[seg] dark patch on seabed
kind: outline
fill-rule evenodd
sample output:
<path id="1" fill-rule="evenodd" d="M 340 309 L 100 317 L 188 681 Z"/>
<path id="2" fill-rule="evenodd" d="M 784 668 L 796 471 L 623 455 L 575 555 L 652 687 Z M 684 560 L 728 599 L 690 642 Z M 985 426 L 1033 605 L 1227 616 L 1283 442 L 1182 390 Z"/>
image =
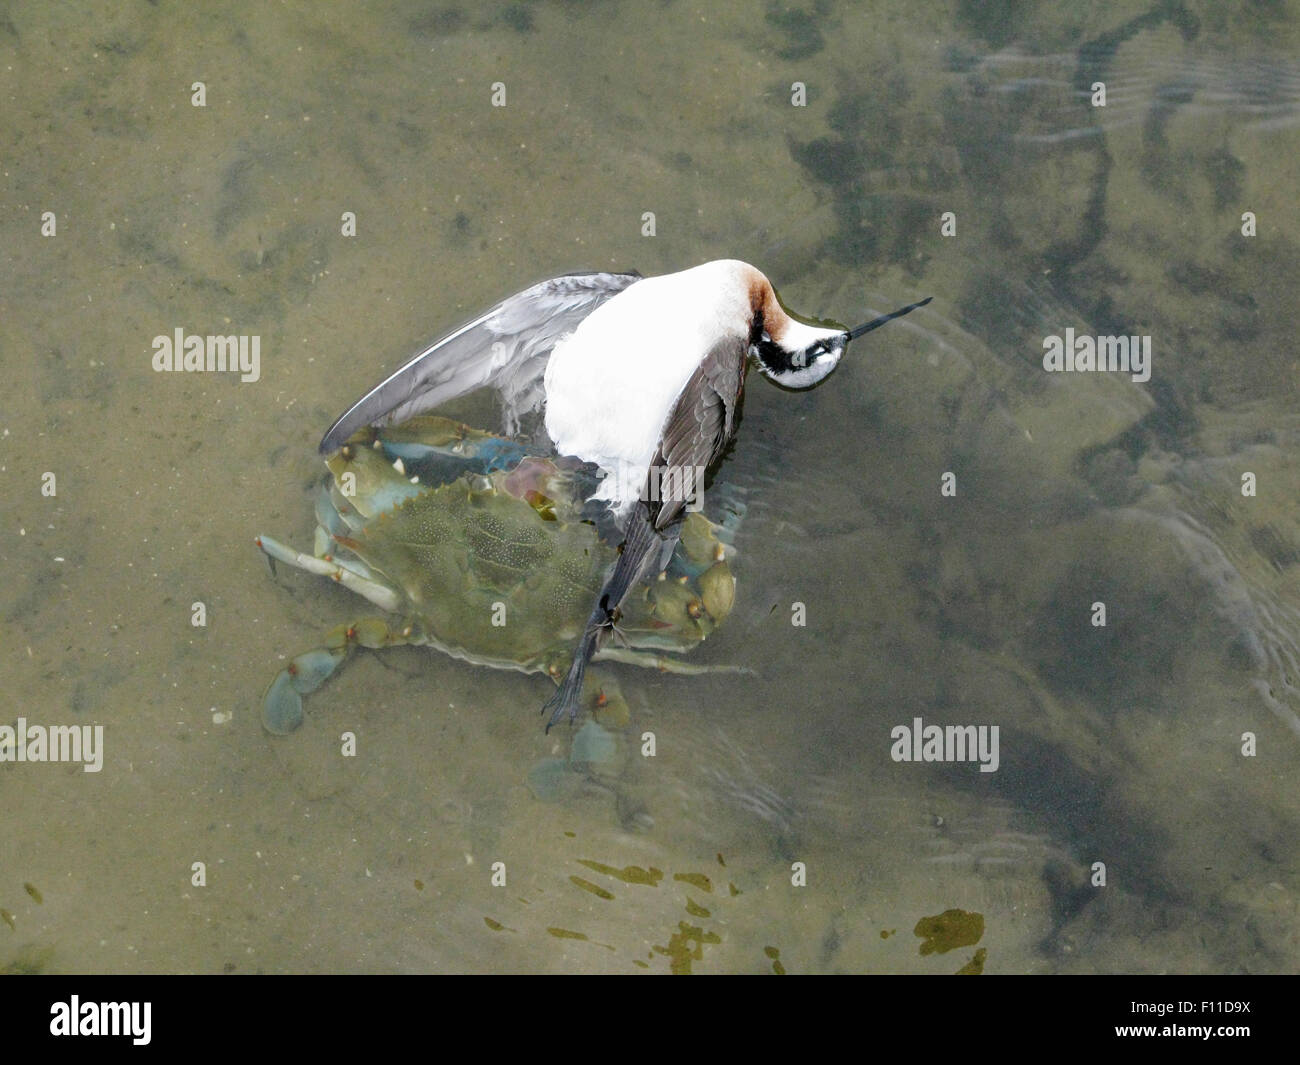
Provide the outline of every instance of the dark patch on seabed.
<path id="1" fill-rule="evenodd" d="M 986 74 L 974 68 L 965 82 L 944 92 L 944 128 L 962 163 L 957 173 L 920 127 L 902 63 L 864 72 L 856 86 L 840 93 L 827 119 L 835 136 L 790 142 L 791 156 L 816 181 L 829 187 L 838 223 L 823 252 L 835 260 L 854 267 L 878 267 L 883 260 L 919 275 L 929 254 L 922 237 L 933 230 L 932 220 L 952 201 L 938 198 L 963 182 L 979 186 L 992 217 L 990 239 L 1041 255 L 1045 268 L 1064 273 L 1090 255 L 1106 236 L 1105 204 L 1111 160 L 1095 108 L 1089 107 L 1087 94 L 1093 81 L 1103 79 L 1118 47 L 1144 31 L 1172 22 L 1188 41 L 1199 34 L 1199 22 L 1181 3 L 1165 3 L 1078 48 L 1072 116 L 1080 126 L 1092 126 L 1096 135 L 1076 137 L 1057 149 L 1070 153 L 1088 199 L 1082 213 L 1072 209 L 1074 234 L 1035 250 L 1044 232 L 1056 232 L 1061 227 L 1032 227 L 1016 238 L 1016 214 L 1002 211 L 1002 189 L 1016 194 L 1035 186 L 1034 172 L 1044 167 L 1044 154 L 1019 143 L 1015 137 L 1035 115 L 1028 100 L 1006 107 L 990 96 Z M 994 3 L 962 3 L 959 15 L 999 46 L 1013 39 L 1020 0 Z M 1220 183 L 1241 179 L 1230 165 L 1216 173 Z M 958 72 L 978 66 L 977 59 L 954 64 Z M 1069 293 L 1068 279 L 1058 276 L 1056 283 Z"/>
<path id="2" fill-rule="evenodd" d="M 795 60 L 807 58 L 817 54 L 825 48 L 825 40 L 821 27 L 831 10 L 830 0 L 816 0 L 806 8 L 770 1 L 765 12 L 765 19 L 777 32 L 776 54 L 782 59 Z"/>

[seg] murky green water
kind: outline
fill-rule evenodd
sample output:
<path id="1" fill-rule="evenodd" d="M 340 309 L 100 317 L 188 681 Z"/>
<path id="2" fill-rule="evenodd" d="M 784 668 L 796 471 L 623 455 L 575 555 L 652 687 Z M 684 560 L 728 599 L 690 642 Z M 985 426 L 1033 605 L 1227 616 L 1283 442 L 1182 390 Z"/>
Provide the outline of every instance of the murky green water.
<path id="1" fill-rule="evenodd" d="M 1295 345 L 1298 27 L 1281 4 L 885 4 L 401 4 L 381 13 L 310 5 L 125 5 L 118 13 L 17 5 L 0 22 L 0 368 L 1 659 L 6 699 L 0 723 L 104 725 L 104 767 L 0 762 L 0 967 L 54 971 L 957 971 L 983 949 L 985 972 L 1279 971 L 1300 961 L 1300 423 Z M 309 544 L 318 435 L 354 396 L 432 336 L 531 281 L 575 269 L 675 270 L 723 256 L 754 261 L 796 310 L 851 321 L 933 293 L 933 304 L 857 345 L 834 376 L 810 394 L 785 394 L 752 377 L 738 444 L 718 477 L 747 495 L 737 612 L 696 657 L 759 671 L 685 679 L 618 670 L 634 718 L 613 770 L 547 804 L 527 790 L 529 769 L 568 750 L 568 731 L 541 732 L 544 679 L 479 670 L 414 648 L 359 659 L 310 701 L 306 726 L 286 739 L 262 732 L 257 700 L 283 660 L 365 605 L 299 573 L 272 579 L 252 540 L 261 531 Z M 260 376 L 154 373 L 152 340 L 175 331 L 260 336 Z M 1044 372 L 1043 340 L 1065 333 L 1151 337 L 1151 375 Z M 923 723 L 999 727 L 999 767 L 892 760 L 891 729 Z M 983 916 L 923 925 L 983 929 L 946 953 L 912 930 L 949 909 Z"/>

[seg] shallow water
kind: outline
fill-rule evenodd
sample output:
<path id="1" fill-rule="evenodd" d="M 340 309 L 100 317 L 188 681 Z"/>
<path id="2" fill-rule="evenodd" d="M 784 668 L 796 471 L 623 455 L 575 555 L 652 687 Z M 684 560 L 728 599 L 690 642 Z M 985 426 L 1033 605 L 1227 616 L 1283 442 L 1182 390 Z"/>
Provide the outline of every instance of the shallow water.
<path id="1" fill-rule="evenodd" d="M 1297 283 L 1297 25 L 1280 6 L 1248 5 L 863 5 L 829 1 L 806 5 L 409 5 L 344 17 L 313 5 L 18 9 L 0 21 L 4 209 L 0 216 L 0 437 L 3 723 L 104 725 L 104 768 L 1 762 L 0 969 L 55 971 L 955 971 L 976 959 L 987 972 L 1294 971 L 1300 958 L 1300 405 L 1292 310 Z M 717 476 L 746 499 L 737 612 L 694 658 L 754 668 L 756 676 L 669 677 L 611 666 L 634 714 L 613 767 L 543 803 L 526 786 L 533 765 L 566 753 L 571 733 L 540 730 L 545 680 L 473 668 L 416 648 L 359 657 L 308 702 L 307 724 L 288 738 L 262 732 L 257 703 L 282 660 L 369 605 L 303 574 L 270 575 L 252 540 L 260 531 L 309 546 L 318 436 L 349 401 L 431 337 L 531 281 L 575 269 L 674 270 L 723 256 L 755 262 L 795 310 L 852 322 L 933 293 L 934 303 L 859 343 L 823 387 L 787 394 L 751 377 L 738 444 Z M 152 338 L 175 331 L 260 336 L 260 378 L 153 372 Z M 891 729 L 924 723 L 999 726 L 999 769 L 891 759 Z M 1152 376 L 1044 372 L 1044 337 L 1077 333 L 1152 337 Z M 917 922 L 955 908 L 984 916 L 979 943 L 922 954 Z"/>

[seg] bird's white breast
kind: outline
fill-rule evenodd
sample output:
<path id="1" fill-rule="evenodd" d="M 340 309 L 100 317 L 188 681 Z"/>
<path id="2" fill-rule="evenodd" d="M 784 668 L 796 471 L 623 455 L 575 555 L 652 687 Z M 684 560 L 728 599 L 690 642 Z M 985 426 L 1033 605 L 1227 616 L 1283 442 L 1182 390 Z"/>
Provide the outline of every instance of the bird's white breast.
<path id="1" fill-rule="evenodd" d="M 686 384 L 708 351 L 723 338 L 747 336 L 752 316 L 746 264 L 725 259 L 673 274 L 640 280 L 599 307 L 553 349 L 546 371 L 546 429 L 559 452 L 597 463 L 609 473 L 599 494 L 625 510 L 638 497 L 667 419 Z"/>

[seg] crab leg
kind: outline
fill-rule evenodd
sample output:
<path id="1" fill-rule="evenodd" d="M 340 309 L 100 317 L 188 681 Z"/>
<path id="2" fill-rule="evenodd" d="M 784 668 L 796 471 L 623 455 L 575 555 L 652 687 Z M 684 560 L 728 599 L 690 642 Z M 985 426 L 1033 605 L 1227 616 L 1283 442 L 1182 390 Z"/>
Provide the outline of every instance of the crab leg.
<path id="1" fill-rule="evenodd" d="M 645 668 L 653 668 L 670 674 L 691 676 L 712 673 L 724 673 L 753 674 L 753 670 L 743 666 L 692 663 L 646 651 L 637 651 L 626 648 L 607 645 L 592 656 L 593 661 L 613 661 Z"/>
<path id="2" fill-rule="evenodd" d="M 409 624 L 395 630 L 386 620 L 379 618 L 365 618 L 331 629 L 324 638 L 324 646 L 296 656 L 272 681 L 263 697 L 262 714 L 264 727 L 270 732 L 283 735 L 293 731 L 303 722 L 302 697 L 318 689 L 359 646 L 374 649 L 410 643 L 413 630 Z M 283 560 L 292 564 L 292 559 Z"/>
<path id="3" fill-rule="evenodd" d="M 400 610 L 402 599 L 399 593 L 390 587 L 370 579 L 331 557 L 318 558 L 288 547 L 265 535 L 256 538 L 256 543 L 269 557 L 308 572 L 329 577 L 365 598 L 383 610 L 395 613 Z"/>

